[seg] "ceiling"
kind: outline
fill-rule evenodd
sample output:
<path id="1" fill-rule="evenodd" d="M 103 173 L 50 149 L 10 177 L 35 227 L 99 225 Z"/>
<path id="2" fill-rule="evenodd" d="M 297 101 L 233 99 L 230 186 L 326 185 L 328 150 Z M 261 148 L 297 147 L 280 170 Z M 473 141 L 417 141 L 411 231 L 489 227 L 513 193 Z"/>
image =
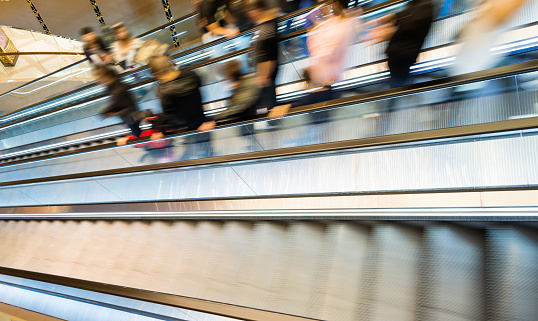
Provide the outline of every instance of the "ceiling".
<path id="1" fill-rule="evenodd" d="M 51 33 L 57 35 L 77 39 L 81 28 L 87 26 L 99 27 L 99 23 L 89 0 L 33 0 L 34 4 Z M 107 24 L 111 25 L 121 21 L 125 22 L 135 35 L 166 23 L 167 21 L 161 0 L 96 0 L 97 4 Z M 8 26 L 16 27 L 38 31 L 44 31 L 28 4 L 25 0 L 0 0 L 0 24 Z M 175 19 L 194 11 L 190 0 L 169 0 L 171 10 Z"/>

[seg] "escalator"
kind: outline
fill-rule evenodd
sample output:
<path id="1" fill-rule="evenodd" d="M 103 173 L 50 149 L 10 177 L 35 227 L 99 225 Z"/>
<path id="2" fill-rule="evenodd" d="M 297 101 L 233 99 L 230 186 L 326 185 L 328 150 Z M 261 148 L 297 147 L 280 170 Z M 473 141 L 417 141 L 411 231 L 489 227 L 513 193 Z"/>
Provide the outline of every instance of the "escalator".
<path id="1" fill-rule="evenodd" d="M 0 128 L 4 146 L 3 154 L 11 154 L 25 149 L 40 148 L 48 144 L 42 140 L 55 140 L 63 142 L 71 137 L 75 139 L 83 137 L 85 142 L 89 137 L 96 136 L 113 139 L 126 133 L 125 127 L 116 125 L 118 120 L 110 119 L 104 121 L 94 115 L 106 105 L 106 98 L 99 94 L 94 100 L 88 99 L 61 107 L 53 104 L 54 110 L 41 116 L 24 119 Z M 434 72 L 444 65 L 456 51 L 457 45 L 448 44 L 460 26 L 473 17 L 473 11 L 438 20 L 432 29 L 432 33 L 425 46 L 425 51 L 419 59 L 419 63 L 415 67 L 415 73 Z M 345 90 L 361 87 L 363 91 L 377 90 L 375 85 L 387 77 L 387 73 L 382 53 L 383 47 L 379 45 L 374 47 L 357 48 L 347 67 L 359 66 L 348 70 L 345 80 L 335 88 Z M 299 31 L 298 35 L 293 35 L 281 43 L 282 51 L 279 94 L 282 102 L 295 98 L 304 93 L 304 83 L 297 80 L 306 61 L 303 57 L 286 54 L 285 48 L 288 42 L 304 43 L 304 31 Z M 507 33 L 499 45 L 499 51 L 509 51 L 515 53 L 527 52 L 535 46 L 533 41 L 528 41 L 533 29 L 535 18 L 531 12 L 538 12 L 530 10 L 514 19 L 511 26 L 517 28 Z M 227 92 L 221 89 L 227 87 L 208 76 L 222 58 L 218 58 L 209 61 L 196 64 L 196 70 L 201 74 L 205 84 L 203 91 L 207 103 L 205 107 L 209 115 L 225 109 Z M 144 96 L 140 107 L 158 110 L 159 104 L 153 92 L 155 87 L 151 80 L 147 80 L 138 85 L 133 85 L 137 92 L 142 92 Z M 222 40 L 221 43 L 200 47 L 192 52 L 192 56 L 176 56 L 178 61 L 185 61 L 201 55 L 200 50 L 207 52 L 214 47 L 226 47 L 235 40 Z M 387 9 L 396 10 L 402 3 L 397 1 L 392 5 L 366 13 L 364 17 L 373 17 Z M 129 79 L 147 79 L 150 74 L 144 69 L 129 75 Z M 245 60 L 248 52 L 241 48 L 229 55 Z M 91 94 L 103 92 L 90 86 L 89 90 Z M 529 5 L 531 9 L 537 4 L 532 1 Z M 86 97 L 83 91 L 76 95 Z M 249 43 L 242 41 L 242 46 Z M 196 61 L 192 59 L 188 64 Z"/>
<path id="2" fill-rule="evenodd" d="M 333 202 L 326 197 L 314 198 L 201 201 L 92 206 L 70 206 L 50 208 L 22 208 L 18 213 L 2 214 L 0 240 L 7 245 L 0 248 L 0 301 L 70 320 L 120 320 L 121 310 L 125 319 L 140 320 L 221 320 L 187 311 L 201 307 L 188 298 L 201 298 L 220 307 L 205 311 L 243 320 L 461 320 L 534 320 L 537 312 L 538 280 L 538 239 L 536 235 L 536 208 L 401 208 L 420 204 L 409 200 L 383 202 L 384 206 L 400 204 L 399 208 L 375 208 L 372 201 L 362 201 L 350 196 Z M 454 203 L 437 195 L 429 200 L 441 206 Z M 248 317 L 233 310 L 242 306 L 256 311 Z M 461 201 L 466 197 L 455 197 L 451 201 Z M 422 194 L 417 200 L 431 197 Z"/>
<path id="3" fill-rule="evenodd" d="M 1 267 L 3 273 L 0 277 L 0 299 L 10 304 L 0 303 L 0 308 L 6 307 L 19 313 L 21 309 L 32 317 L 24 320 L 12 318 L 8 321 L 96 320 L 122 320 L 145 321 L 156 320 L 179 321 L 199 320 L 216 321 L 249 320 L 274 320 L 305 321 L 313 319 L 279 313 L 186 297 L 89 281 Z"/>
<path id="4" fill-rule="evenodd" d="M 95 139 L 74 127 L 64 142 L 80 139 L 79 143 L 45 149 L 32 157 L 23 150 L 0 163 L 0 302 L 67 320 L 534 320 L 538 314 L 538 185 L 538 93 L 529 84 L 538 71 L 534 60 L 452 78 L 432 79 L 400 88 L 378 90 L 294 109 L 284 119 L 270 120 L 264 117 L 220 126 L 208 133 L 178 131 L 168 137 L 167 147 L 155 149 L 144 138 L 118 148 L 107 135 Z"/>
<path id="5" fill-rule="evenodd" d="M 0 185 L 9 187 L 15 181 L 41 180 L 54 181 L 77 175 L 84 177 L 100 176 L 100 172 L 120 173 L 124 170 L 131 172 L 143 172 L 153 168 L 160 169 L 213 164 L 269 157 L 298 155 L 324 150 L 347 150 L 352 154 L 354 148 L 370 146 L 392 149 L 391 144 L 403 142 L 416 144 L 413 148 L 435 143 L 437 139 L 450 139 L 451 144 L 461 142 L 463 147 L 468 142 L 483 137 L 498 137 L 499 144 L 515 132 L 532 137 L 538 116 L 536 90 L 525 90 L 520 87 L 521 79 L 536 72 L 538 68 L 533 61 L 447 79 L 431 81 L 404 87 L 364 94 L 294 109 L 288 116 L 276 121 L 263 117 L 250 121 L 223 125 L 208 133 L 178 131 L 168 139 L 156 143 L 165 148 L 154 148 L 144 138 L 118 148 L 114 143 L 94 142 L 95 146 L 73 148 L 30 158 L 15 160 L 0 164 Z M 464 90 L 469 83 L 483 85 L 479 90 Z M 389 99 L 393 101 L 394 112 L 386 113 Z"/>
<path id="6" fill-rule="evenodd" d="M 36 142 L 36 137 L 40 137 L 40 140 L 47 139 L 74 133 L 117 124 L 117 120 L 113 119 L 104 122 L 94 115 L 106 105 L 106 98 L 104 98 L 104 88 L 95 84 L 90 84 L 74 92 L 49 100 L 0 117 L 2 128 L 3 148 L 11 148 Z M 239 41 L 235 39 L 227 40 L 220 40 L 185 51 L 174 56 L 176 60 L 189 67 L 198 61 L 199 68 L 195 68 L 202 77 L 205 83 L 210 83 L 215 81 L 206 78 L 208 68 L 213 70 L 215 62 L 222 61 L 219 57 L 207 62 L 200 61 L 199 56 L 207 56 L 206 53 L 212 51 L 216 48 L 228 48 L 232 55 L 247 51 L 253 30 L 249 30 L 237 38 L 244 41 Z M 144 94 L 139 108 L 159 109 L 159 104 L 153 92 L 156 88 L 151 76 L 146 68 L 142 67 L 125 75 L 124 82 L 129 83 L 147 79 L 140 84 L 133 84 L 133 90 L 136 96 L 140 91 Z M 305 10 L 281 17 L 282 23 L 294 18 Z M 206 109 L 223 108 L 222 103 L 209 103 Z M 54 127 L 54 125 L 62 125 L 68 122 L 68 129 Z M 230 47 L 229 45 L 237 42 L 241 43 L 241 48 Z M 204 97 L 209 98 L 210 91 L 205 90 Z M 78 130 L 73 132 L 73 127 Z M 239 55 L 243 58 L 247 56 Z M 27 133 L 32 130 L 32 134 Z"/>

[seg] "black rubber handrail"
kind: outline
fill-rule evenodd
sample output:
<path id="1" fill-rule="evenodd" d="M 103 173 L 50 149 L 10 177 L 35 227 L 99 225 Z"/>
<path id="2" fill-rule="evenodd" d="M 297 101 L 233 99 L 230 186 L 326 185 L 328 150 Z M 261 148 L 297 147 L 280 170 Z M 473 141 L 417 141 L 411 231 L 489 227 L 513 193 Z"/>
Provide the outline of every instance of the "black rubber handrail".
<path id="1" fill-rule="evenodd" d="M 39 178 L 6 182 L 1 182 L 0 186 L 9 186 L 77 179 L 169 169 L 206 165 L 213 165 L 232 162 L 257 160 L 270 158 L 291 156 L 374 146 L 389 145 L 399 143 L 422 141 L 435 139 L 456 137 L 534 128 L 538 126 L 538 117 L 520 119 L 432 130 L 335 142 L 265 151 L 213 157 L 200 159 L 114 169 Z M 290 116 L 315 111 L 325 110 L 348 105 L 368 102 L 462 85 L 510 76 L 529 72 L 538 71 L 538 64 L 534 61 L 526 62 L 458 76 L 374 92 L 296 108 L 289 113 Z M 81 150 L 56 154 L 52 157 L 45 156 L 31 159 L 32 161 L 103 149 L 116 147 L 116 144 L 106 144 Z M 248 124 L 254 121 L 267 120 L 266 115 L 262 115 L 251 120 L 216 127 L 221 128 Z M 197 131 L 189 132 L 184 130 L 175 132 L 169 137 L 187 134 L 199 133 Z M 127 145 L 134 145 L 148 140 L 148 138 L 140 138 L 132 141 Z M 17 162 L 3 164 L 3 166 L 11 165 Z"/>
<path id="2" fill-rule="evenodd" d="M 0 118 L 9 115 L 49 102 L 74 93 L 74 92 L 86 89 L 96 85 L 94 81 L 88 84 L 52 97 L 45 100 L 19 109 L 0 116 Z M 185 56 L 202 49 L 213 46 L 222 42 L 231 40 L 229 39 L 222 38 L 209 43 L 200 45 L 194 48 L 179 53 L 171 57 L 172 60 L 179 58 L 177 57 Z M 391 0 L 386 2 L 369 8 L 364 11 L 364 14 L 395 5 L 395 4 L 410 1 L 408 0 Z M 292 38 L 306 34 L 310 29 L 306 28 L 281 37 L 280 41 L 285 41 Z M 284 20 L 311 10 L 314 5 L 286 15 L 279 17 L 279 20 Z M 6 123 L 0 126 L 0 130 L 4 127 L 9 126 L 18 122 L 27 120 L 36 116 L 45 114 L 49 111 L 24 118 L 23 118 L 13 122 Z M 211 64 L 222 59 L 218 58 L 214 58 L 214 59 L 188 67 L 194 69 L 202 66 Z M 122 74 L 123 77 L 138 72 L 147 68 L 147 66 L 141 66 Z M 228 54 L 228 58 L 246 53 L 242 51 L 249 51 L 249 49 L 243 49 L 243 50 Z M 240 37 L 252 32 L 258 28 L 254 27 L 243 32 L 235 37 Z M 145 84 L 145 82 L 135 84 L 138 85 Z"/>
<path id="3" fill-rule="evenodd" d="M 297 321 L 318 320 L 310 318 L 270 311 L 206 300 L 140 289 L 116 285 L 73 278 L 62 276 L 4 267 L 0 267 L 0 274 L 21 278 L 80 289 L 88 291 L 100 293 L 169 306 L 238 319 L 242 320 L 263 321 Z"/>

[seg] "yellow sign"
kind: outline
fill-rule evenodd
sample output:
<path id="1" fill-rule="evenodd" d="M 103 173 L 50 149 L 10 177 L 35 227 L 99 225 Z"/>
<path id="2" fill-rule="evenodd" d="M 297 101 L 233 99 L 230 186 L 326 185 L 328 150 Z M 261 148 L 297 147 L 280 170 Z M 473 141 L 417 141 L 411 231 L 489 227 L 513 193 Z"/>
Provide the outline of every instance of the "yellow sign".
<path id="1" fill-rule="evenodd" d="M 0 30 L 0 53 L 14 53 L 18 52 L 18 51 L 11 40 L 9 39 L 2 29 L 1 27 Z M 0 63 L 1 61 L 4 66 L 14 66 L 18 58 L 18 55 L 10 55 L 8 56 L 0 56 Z"/>

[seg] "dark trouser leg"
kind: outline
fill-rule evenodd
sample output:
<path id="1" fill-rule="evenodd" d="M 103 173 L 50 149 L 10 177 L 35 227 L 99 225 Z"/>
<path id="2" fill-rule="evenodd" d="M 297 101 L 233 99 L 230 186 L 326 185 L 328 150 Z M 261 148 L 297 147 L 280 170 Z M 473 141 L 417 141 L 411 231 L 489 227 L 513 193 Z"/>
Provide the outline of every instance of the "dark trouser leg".
<path id="1" fill-rule="evenodd" d="M 270 85 L 263 88 L 260 96 L 261 100 L 261 105 L 258 110 L 259 113 L 264 113 L 269 111 L 277 105 L 276 92 L 276 85 L 273 81 Z M 271 127 L 276 127 L 281 120 L 271 120 L 266 123 Z"/>
<path id="2" fill-rule="evenodd" d="M 261 89 L 260 96 L 257 103 L 256 104 L 256 108 L 257 112 L 263 113 L 270 110 L 274 107 L 275 107 L 277 103 L 276 96 L 276 85 L 273 81 L 271 84 Z"/>
<path id="3" fill-rule="evenodd" d="M 416 60 L 416 58 L 410 58 L 406 59 L 396 58 L 389 57 L 388 63 L 390 74 L 390 78 L 389 83 L 391 88 L 394 88 L 404 86 L 409 78 L 410 73 L 410 69 Z M 393 112 L 395 102 L 394 99 L 389 99 L 387 108 L 388 112 Z"/>
<path id="4" fill-rule="evenodd" d="M 327 123 L 329 120 L 329 111 L 327 111 L 329 110 L 312 113 L 311 118 L 311 124 L 315 125 Z M 329 86 L 327 89 L 323 91 L 323 95 L 320 95 L 318 100 L 313 103 L 325 102 L 323 101 L 329 101 L 337 98 L 337 96 L 334 92 Z"/>
<path id="5" fill-rule="evenodd" d="M 399 87 L 405 85 L 409 77 L 410 71 L 410 67 L 414 64 L 414 60 L 410 59 L 399 59 L 389 58 L 388 62 L 390 74 L 390 87 L 393 88 Z"/>
<path id="6" fill-rule="evenodd" d="M 139 126 L 140 126 L 140 121 L 136 122 L 132 124 L 129 124 L 128 126 L 130 129 L 133 135 L 137 137 L 141 137 L 140 136 L 142 132 L 142 131 Z"/>
<path id="7" fill-rule="evenodd" d="M 306 130 L 306 139 L 305 144 L 316 144 L 328 141 L 327 140 L 327 128 L 329 127 L 330 117 L 331 110 L 323 110 L 325 111 L 313 112 L 310 116 L 310 123 Z M 325 90 L 319 95 L 317 100 L 313 103 L 316 103 L 336 99 L 336 95 L 330 87 Z"/>

